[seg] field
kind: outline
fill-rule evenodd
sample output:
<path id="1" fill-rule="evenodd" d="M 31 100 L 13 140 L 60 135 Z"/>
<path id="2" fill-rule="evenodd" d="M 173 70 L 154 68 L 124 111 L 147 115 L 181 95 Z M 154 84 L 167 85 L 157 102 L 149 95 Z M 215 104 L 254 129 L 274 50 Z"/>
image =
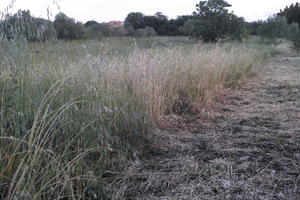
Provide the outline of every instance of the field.
<path id="1" fill-rule="evenodd" d="M 73 42 L 53 41 L 45 43 L 1 43 L 0 51 L 0 199 L 123 199 L 126 192 L 121 190 L 122 186 L 138 183 L 142 180 L 125 178 L 119 174 L 130 174 L 130 168 L 138 153 L 146 157 L 149 150 L 149 138 L 156 137 L 158 132 L 169 130 L 180 129 L 179 122 L 197 117 L 204 121 L 215 112 L 216 106 L 228 88 L 235 88 L 242 85 L 255 74 L 253 68 L 263 60 L 274 54 L 276 50 L 272 45 L 259 44 L 259 40 L 253 39 L 238 43 L 203 44 L 199 42 L 177 37 L 135 38 L 110 38 L 99 41 L 77 41 Z M 139 195 L 136 191 L 128 194 L 132 196 Z"/>

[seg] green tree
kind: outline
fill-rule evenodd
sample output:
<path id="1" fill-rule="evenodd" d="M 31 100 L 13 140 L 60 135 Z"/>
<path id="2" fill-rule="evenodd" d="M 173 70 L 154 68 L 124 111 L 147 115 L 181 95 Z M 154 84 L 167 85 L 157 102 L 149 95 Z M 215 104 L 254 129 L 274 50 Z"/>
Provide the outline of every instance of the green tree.
<path id="1" fill-rule="evenodd" d="M 54 22 L 54 26 L 57 32 L 58 36 L 59 39 L 74 40 L 78 39 L 82 39 L 86 38 L 87 34 L 85 26 L 80 22 L 74 22 L 76 21 L 72 18 L 67 17 L 64 13 L 60 12 L 60 13 L 56 15 Z"/>
<path id="2" fill-rule="evenodd" d="M 100 24 L 96 22 L 97 23 L 92 23 L 94 24 L 86 26 L 87 28 L 87 36 L 89 39 L 93 39 L 100 40 L 104 37 L 104 35 L 101 24 Z"/>
<path id="3" fill-rule="evenodd" d="M 184 25 L 179 27 L 179 31 L 185 35 L 192 35 L 194 33 L 195 29 L 195 25 L 193 20 L 191 19 L 187 20 L 184 24 Z"/>
<path id="4" fill-rule="evenodd" d="M 7 15 L 2 23 L 2 34 L 5 38 L 10 40 L 21 39 L 33 40 L 33 38 L 37 38 L 35 28 L 37 27 L 34 23 L 34 19 L 31 15 L 29 10 L 19 10 L 17 13 L 12 16 L 11 15 Z"/>
<path id="5" fill-rule="evenodd" d="M 286 38 L 286 37 L 288 30 L 288 25 L 287 20 L 285 17 L 273 16 L 271 17 L 270 17 L 258 27 L 258 34 L 264 38 L 268 38 L 269 39 L 274 40 L 277 38 Z"/>
<path id="6" fill-rule="evenodd" d="M 295 48 L 299 49 L 300 47 L 300 32 L 298 23 L 288 24 L 288 20 L 284 17 L 281 17 L 277 15 L 275 15 L 269 18 L 258 27 L 258 34 L 264 38 L 274 40 L 278 38 L 284 38 L 292 41 L 295 47 Z"/>
<path id="7" fill-rule="evenodd" d="M 52 22 L 49 20 L 44 19 L 40 18 L 37 18 L 35 19 L 37 36 L 36 41 L 46 41 L 51 40 L 57 38 L 57 33 Z"/>
<path id="8" fill-rule="evenodd" d="M 290 24 L 288 28 L 288 33 L 287 35 L 288 39 L 292 41 L 294 45 L 294 46 L 298 51 L 300 48 L 300 31 L 298 23 L 292 23 L 294 24 Z"/>
<path id="9" fill-rule="evenodd" d="M 125 27 L 127 28 L 131 28 L 136 29 L 145 28 L 144 23 L 144 14 L 139 12 L 132 12 L 134 13 L 129 13 L 126 18 L 125 21 Z"/>
<path id="10" fill-rule="evenodd" d="M 196 12 L 194 12 L 195 19 L 194 20 L 195 30 L 194 35 L 198 38 L 204 39 L 204 42 L 215 42 L 219 40 L 224 38 L 237 39 L 241 39 L 241 31 L 243 26 L 244 20 L 229 12 L 227 8 L 232 6 L 224 0 L 208 0 L 206 1 L 200 1 L 200 3 L 196 5 Z"/>
<path id="11" fill-rule="evenodd" d="M 12 40 L 25 39 L 29 41 L 45 41 L 51 39 L 56 38 L 56 32 L 54 28 L 53 24 L 50 20 L 46 20 L 41 18 L 36 18 L 32 16 L 31 17 L 30 11 L 19 10 L 16 14 L 12 15 L 13 16 L 7 15 L 5 18 L 1 23 L 0 30 L 1 38 L 4 39 Z"/>
<path id="12" fill-rule="evenodd" d="M 297 3 L 290 5 L 291 6 L 285 8 L 285 9 L 280 11 L 280 13 L 278 13 L 278 16 L 282 16 L 286 17 L 289 24 L 296 23 L 300 24 L 300 4 L 298 3 Z"/>

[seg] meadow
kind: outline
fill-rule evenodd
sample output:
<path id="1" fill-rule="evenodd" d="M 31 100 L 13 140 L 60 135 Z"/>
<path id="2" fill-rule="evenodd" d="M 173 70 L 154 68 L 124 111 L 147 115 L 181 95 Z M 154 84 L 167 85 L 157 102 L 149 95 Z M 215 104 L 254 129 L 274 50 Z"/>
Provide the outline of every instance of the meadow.
<path id="1" fill-rule="evenodd" d="M 254 74 L 253 67 L 261 61 L 276 52 L 271 45 L 260 44 L 258 40 L 253 39 L 242 42 L 227 42 L 215 44 L 205 44 L 182 37 L 125 38 L 109 38 L 98 41 L 89 40 L 75 41 L 51 41 L 42 43 L 14 42 L 2 42 L 0 49 L 0 199 L 107 199 L 112 197 L 116 191 L 110 184 L 114 178 L 110 172 L 122 172 L 136 151 L 142 150 L 148 137 L 155 129 L 164 129 L 164 116 L 201 115 L 212 105 L 225 88 L 237 86 Z"/>

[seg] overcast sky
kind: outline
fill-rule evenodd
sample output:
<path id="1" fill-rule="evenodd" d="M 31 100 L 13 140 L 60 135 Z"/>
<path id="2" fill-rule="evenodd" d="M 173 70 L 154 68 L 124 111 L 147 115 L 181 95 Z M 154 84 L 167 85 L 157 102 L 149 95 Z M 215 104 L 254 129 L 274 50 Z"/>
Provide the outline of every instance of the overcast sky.
<path id="1" fill-rule="evenodd" d="M 14 13 L 19 9 L 29 9 L 34 17 L 47 17 L 47 9 L 48 7 L 52 15 L 51 19 L 60 11 L 64 12 L 67 16 L 74 18 L 79 21 L 85 22 L 92 19 L 101 22 L 105 22 L 113 20 L 123 20 L 129 12 L 141 12 L 148 15 L 152 15 L 158 12 L 162 12 L 170 18 L 175 18 L 179 15 L 190 14 L 195 10 L 195 5 L 201 0 L 17 0 L 10 12 Z M 231 2 L 234 13 L 245 18 L 248 21 L 252 21 L 261 19 L 265 19 L 269 16 L 277 12 L 286 6 L 299 1 L 295 0 L 227 0 L 230 4 Z M 12 0 L 0 0 L 0 10 L 3 11 L 4 9 Z M 58 2 L 58 6 L 53 3 L 54 1 Z"/>

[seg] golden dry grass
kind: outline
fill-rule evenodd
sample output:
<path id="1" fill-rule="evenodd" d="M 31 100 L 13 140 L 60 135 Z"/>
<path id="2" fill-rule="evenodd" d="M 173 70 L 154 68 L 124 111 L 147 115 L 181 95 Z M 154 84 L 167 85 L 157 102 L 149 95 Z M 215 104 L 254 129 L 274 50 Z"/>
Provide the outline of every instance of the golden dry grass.
<path id="1" fill-rule="evenodd" d="M 124 165 L 135 150 L 141 148 L 147 135 L 162 124 L 161 119 L 164 115 L 174 114 L 181 115 L 188 112 L 199 113 L 212 103 L 224 87 L 236 85 L 251 73 L 251 68 L 258 60 L 272 53 L 272 47 L 249 43 L 234 43 L 207 45 L 199 44 L 183 46 L 174 45 L 167 48 L 154 47 L 149 40 L 145 43 L 152 48 L 141 48 L 143 42 L 137 41 L 137 47 L 131 43 L 128 38 L 129 42 L 121 39 L 121 44 L 113 40 L 101 42 L 88 41 L 74 42 L 56 42 L 37 44 L 6 44 L 1 47 L 0 100 L 0 164 L 0 199 L 34 199 L 65 198 L 76 199 L 89 198 L 96 194 L 104 198 L 112 191 L 103 181 L 103 174 L 108 169 L 117 171 Z"/>

